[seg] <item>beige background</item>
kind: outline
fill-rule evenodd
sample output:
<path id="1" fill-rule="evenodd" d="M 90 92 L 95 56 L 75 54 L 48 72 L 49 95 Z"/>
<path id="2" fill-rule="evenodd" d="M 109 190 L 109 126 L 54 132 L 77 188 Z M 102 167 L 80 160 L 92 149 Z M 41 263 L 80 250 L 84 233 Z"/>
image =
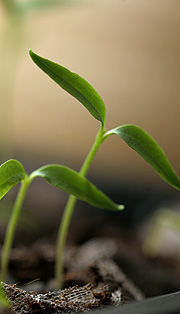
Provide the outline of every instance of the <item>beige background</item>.
<path id="1" fill-rule="evenodd" d="M 13 95 L 13 127 L 12 136 L 13 148 L 16 153 L 37 159 L 45 156 L 51 162 L 62 162 L 78 169 L 86 155 L 98 130 L 99 124 L 79 103 L 61 89 L 35 66 L 28 55 L 28 48 L 32 48 L 37 53 L 61 64 L 76 72 L 90 82 L 102 97 L 106 105 L 107 111 L 106 128 L 110 129 L 121 124 L 132 123 L 140 126 L 150 133 L 158 142 L 165 151 L 174 167 L 180 175 L 180 147 L 179 143 L 180 125 L 180 17 L 180 0 L 105 0 L 87 1 L 78 1 L 77 5 L 45 11 L 30 15 L 24 23 L 24 38 L 21 49 L 17 69 Z M 133 181 L 139 180 L 143 182 L 165 185 L 144 161 L 131 150 L 118 137 L 111 137 L 101 147 L 93 163 L 91 171 L 97 173 L 104 178 L 129 178 Z M 1 11 L 1 27 L 4 20 Z"/>

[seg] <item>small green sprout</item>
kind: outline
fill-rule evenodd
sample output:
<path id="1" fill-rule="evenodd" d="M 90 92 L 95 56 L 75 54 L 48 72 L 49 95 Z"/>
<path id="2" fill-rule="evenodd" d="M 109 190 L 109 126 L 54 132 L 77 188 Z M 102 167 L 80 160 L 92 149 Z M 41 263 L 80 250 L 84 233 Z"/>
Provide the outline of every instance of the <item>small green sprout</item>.
<path id="1" fill-rule="evenodd" d="M 109 210 L 118 211 L 124 209 L 124 205 L 120 205 L 115 203 L 107 196 L 85 178 L 94 157 L 101 144 L 111 135 L 117 135 L 122 139 L 146 161 L 151 165 L 154 169 L 164 180 L 175 188 L 180 189 L 180 180 L 170 165 L 163 151 L 147 132 L 134 125 L 123 125 L 106 132 L 105 125 L 106 109 L 103 100 L 93 87 L 86 81 L 78 75 L 59 65 L 49 60 L 43 58 L 34 53 L 30 49 L 30 55 L 33 61 L 60 86 L 70 94 L 80 101 L 96 120 L 100 121 L 100 127 L 96 137 L 94 143 L 80 169 L 79 173 L 71 169 L 61 165 L 46 165 L 34 171 L 29 175 L 25 172 L 24 168 L 20 162 L 16 160 L 9 160 L 0 166 L 0 199 L 15 185 L 19 182 L 22 182 L 13 208 L 11 217 L 8 224 L 3 247 L 1 261 L 1 279 L 5 277 L 7 271 L 10 251 L 12 244 L 16 226 L 25 196 L 30 183 L 37 177 L 43 178 L 49 183 L 56 187 L 68 192 L 70 196 L 67 202 L 60 225 L 57 238 L 55 271 L 55 275 L 58 287 L 62 287 L 63 271 L 63 254 L 69 227 L 72 215 L 77 199 L 83 200 L 97 207 Z"/>
<path id="2" fill-rule="evenodd" d="M 10 251 L 12 246 L 15 231 L 24 199 L 26 195 L 27 190 L 31 182 L 37 177 L 43 178 L 52 185 L 65 191 L 81 200 L 85 201 L 97 207 L 104 208 L 110 210 L 120 210 L 124 208 L 124 205 L 119 205 L 115 203 L 107 196 L 99 190 L 91 183 L 87 179 L 83 177 L 75 171 L 61 165 L 51 164 L 53 165 L 47 165 L 38 169 L 34 171 L 29 175 L 25 172 L 23 165 L 17 160 L 12 159 L 7 161 L 0 166 L 0 199 L 14 186 L 19 182 L 21 182 L 21 184 L 8 224 L 1 256 L 1 279 L 4 280 L 7 272 Z"/>

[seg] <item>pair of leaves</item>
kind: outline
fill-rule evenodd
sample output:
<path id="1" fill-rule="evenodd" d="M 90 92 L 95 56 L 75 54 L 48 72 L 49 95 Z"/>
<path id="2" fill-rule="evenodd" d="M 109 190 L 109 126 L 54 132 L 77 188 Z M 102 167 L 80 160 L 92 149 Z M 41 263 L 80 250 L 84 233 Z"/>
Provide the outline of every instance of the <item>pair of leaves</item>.
<path id="1" fill-rule="evenodd" d="M 94 206 L 110 210 L 120 210 L 124 209 L 124 205 L 119 205 L 115 203 L 108 197 L 102 192 L 98 189 L 90 182 L 75 171 L 61 165 L 48 165 L 35 170 L 28 178 L 29 184 L 34 178 L 39 177 L 43 178 L 52 185 L 65 191 L 75 196 L 79 199 L 87 202 Z M 24 168 L 20 162 L 12 159 L 13 160 L 9 160 L 0 166 L 0 198 L 2 198 L 12 187 L 25 178 L 26 174 Z"/>
<path id="2" fill-rule="evenodd" d="M 80 101 L 97 120 L 101 121 L 103 127 L 105 122 L 105 117 L 106 111 L 104 103 L 99 95 L 91 85 L 82 78 L 76 74 L 71 72 L 65 68 L 59 65 L 41 57 L 36 54 L 30 50 L 30 55 L 33 61 L 48 75 L 59 85 L 69 93 Z M 151 165 L 156 172 L 167 182 L 175 188 L 180 189 L 180 181 L 178 177 L 172 168 L 164 152 L 158 145 L 150 135 L 140 128 L 136 126 L 132 125 L 124 125 L 117 128 L 113 129 L 109 131 L 104 134 L 103 139 L 104 140 L 109 136 L 115 134 L 119 136 L 147 162 Z"/>

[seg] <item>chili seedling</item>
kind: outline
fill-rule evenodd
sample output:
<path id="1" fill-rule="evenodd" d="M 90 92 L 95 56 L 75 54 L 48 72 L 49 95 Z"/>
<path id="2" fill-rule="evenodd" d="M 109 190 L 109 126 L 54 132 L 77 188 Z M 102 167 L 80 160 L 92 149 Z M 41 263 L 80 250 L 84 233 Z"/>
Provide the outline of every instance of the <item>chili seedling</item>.
<path id="1" fill-rule="evenodd" d="M 42 70 L 61 87 L 71 95 L 81 102 L 94 118 L 100 121 L 100 128 L 94 143 L 81 168 L 79 174 L 83 177 L 85 177 L 93 159 L 99 147 L 104 141 L 107 138 L 111 135 L 116 134 L 122 139 L 133 149 L 147 162 L 151 165 L 154 169 L 163 179 L 174 187 L 180 190 L 180 182 L 179 178 L 172 168 L 164 152 L 163 151 L 151 136 L 139 127 L 134 125 L 123 125 L 113 129 L 106 131 L 105 127 L 106 109 L 105 105 L 102 99 L 95 89 L 85 80 L 77 74 L 70 71 L 66 68 L 60 65 L 42 57 L 36 54 L 30 49 L 30 56 L 37 66 Z M 63 265 L 62 258 L 68 230 L 74 208 L 76 201 L 76 197 L 70 196 L 67 203 L 60 226 L 57 241 L 56 274 L 56 278 L 60 287 L 62 283 Z"/>

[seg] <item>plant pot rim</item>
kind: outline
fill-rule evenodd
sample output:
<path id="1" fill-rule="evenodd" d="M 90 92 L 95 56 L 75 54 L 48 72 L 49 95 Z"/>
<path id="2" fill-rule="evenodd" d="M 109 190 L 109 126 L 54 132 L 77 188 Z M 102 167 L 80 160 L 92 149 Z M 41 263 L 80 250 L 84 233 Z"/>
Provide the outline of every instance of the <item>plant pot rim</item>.
<path id="1" fill-rule="evenodd" d="M 112 308 L 104 311 L 104 314 L 156 314 L 179 314 L 180 312 L 180 291 L 173 293 L 160 296 L 146 299 L 142 301 L 140 301 L 119 307 Z"/>

